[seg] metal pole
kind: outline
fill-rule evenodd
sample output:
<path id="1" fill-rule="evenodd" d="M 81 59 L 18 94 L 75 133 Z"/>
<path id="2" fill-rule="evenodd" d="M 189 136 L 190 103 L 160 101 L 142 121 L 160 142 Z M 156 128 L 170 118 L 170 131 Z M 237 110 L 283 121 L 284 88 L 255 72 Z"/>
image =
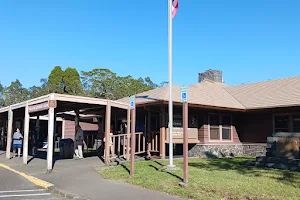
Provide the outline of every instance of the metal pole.
<path id="1" fill-rule="evenodd" d="M 169 140 L 169 166 L 171 167 L 175 166 L 173 164 L 173 111 L 172 92 L 172 0 L 168 0 L 168 51 L 169 71 L 169 135 L 170 133 Z"/>
<path id="2" fill-rule="evenodd" d="M 184 137 L 183 148 L 183 152 L 184 174 L 184 183 L 187 184 L 188 182 L 188 104 L 189 103 L 185 102 L 183 104 L 183 133 Z"/>
<path id="3" fill-rule="evenodd" d="M 134 176 L 134 168 L 135 152 L 135 132 L 136 116 L 136 110 L 135 106 L 133 110 L 132 108 L 132 119 L 131 124 L 132 122 L 131 127 L 131 157 L 130 174 L 132 176 Z"/>

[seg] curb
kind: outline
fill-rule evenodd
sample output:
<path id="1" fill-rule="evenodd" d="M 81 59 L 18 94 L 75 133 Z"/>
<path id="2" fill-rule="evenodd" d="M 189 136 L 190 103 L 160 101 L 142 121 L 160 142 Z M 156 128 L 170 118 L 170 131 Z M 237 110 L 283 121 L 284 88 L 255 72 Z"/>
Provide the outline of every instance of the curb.
<path id="1" fill-rule="evenodd" d="M 52 186 L 48 188 L 47 188 L 51 193 L 56 195 L 59 196 L 60 196 L 66 199 L 81 200 L 90 200 L 86 198 L 83 198 L 75 194 L 72 194 L 65 191 L 59 189 L 53 185 L 54 186 Z"/>
<path id="2" fill-rule="evenodd" d="M 13 172 L 25 178 L 32 183 L 43 188 L 48 190 L 49 191 L 53 194 L 58 195 L 67 199 L 84 200 L 88 200 L 90 199 L 83 198 L 77 195 L 68 193 L 68 192 L 60 190 L 50 183 L 32 176 L 28 175 L 24 173 L 11 168 L 11 167 L 8 166 L 1 163 L 0 162 L 0 167 L 4 168 Z"/>
<path id="3" fill-rule="evenodd" d="M 20 172 L 11 168 L 8 166 L 0 163 L 0 167 L 7 169 L 25 178 L 29 181 L 36 185 L 41 187 L 47 189 L 52 186 L 54 185 L 52 184 L 42 180 L 26 174 L 22 172 Z"/>

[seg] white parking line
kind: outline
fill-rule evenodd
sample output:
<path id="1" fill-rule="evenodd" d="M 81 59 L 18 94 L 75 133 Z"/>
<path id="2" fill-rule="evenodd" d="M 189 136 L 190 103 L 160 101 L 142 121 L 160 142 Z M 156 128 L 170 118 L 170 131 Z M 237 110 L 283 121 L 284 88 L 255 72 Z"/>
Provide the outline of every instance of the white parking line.
<path id="1" fill-rule="evenodd" d="M 4 191 L 0 191 L 0 195 L 2 193 L 13 193 L 28 192 L 34 192 L 45 191 L 45 189 L 36 189 L 34 190 L 16 190 Z"/>
<path id="2" fill-rule="evenodd" d="M 0 195 L 0 198 L 17 197 L 22 197 L 37 196 L 48 196 L 52 194 L 50 193 L 40 193 L 38 194 L 27 194 L 13 195 Z"/>

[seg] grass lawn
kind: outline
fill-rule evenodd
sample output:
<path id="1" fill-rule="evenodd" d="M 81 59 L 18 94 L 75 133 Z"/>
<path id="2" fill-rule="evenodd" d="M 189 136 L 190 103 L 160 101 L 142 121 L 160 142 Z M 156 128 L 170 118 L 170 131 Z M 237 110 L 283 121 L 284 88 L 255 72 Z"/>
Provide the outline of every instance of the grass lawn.
<path id="1" fill-rule="evenodd" d="M 164 172 L 160 170 L 169 162 L 159 160 L 135 162 L 135 176 L 130 178 L 129 173 L 130 166 L 129 163 L 109 168 L 97 170 L 106 178 L 123 181 L 135 185 L 180 196 L 189 199 L 218 200 L 222 199 L 253 199 L 258 200 L 273 199 L 296 200 L 300 200 L 300 173 L 282 170 L 268 169 L 261 169 L 253 167 L 242 166 L 242 162 L 251 158 L 231 158 L 209 159 L 200 159 L 194 158 L 189 160 L 189 183 L 187 187 L 181 187 L 177 184 L 182 181 L 183 173 L 182 166 L 182 160 L 175 160 L 175 164 L 182 169 L 175 172 Z"/>

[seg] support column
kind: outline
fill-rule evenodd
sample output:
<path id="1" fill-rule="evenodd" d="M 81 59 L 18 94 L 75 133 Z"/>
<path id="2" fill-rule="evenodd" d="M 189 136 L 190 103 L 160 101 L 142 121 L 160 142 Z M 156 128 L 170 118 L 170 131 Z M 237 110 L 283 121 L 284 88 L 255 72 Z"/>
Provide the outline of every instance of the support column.
<path id="1" fill-rule="evenodd" d="M 188 104 L 189 103 L 185 102 L 183 104 L 183 159 L 184 177 L 184 184 L 187 184 L 188 182 Z"/>
<path id="2" fill-rule="evenodd" d="M 55 144 L 56 140 L 55 139 L 56 133 L 57 123 L 57 119 L 55 118 L 57 118 L 55 110 L 54 111 L 54 120 L 53 135 L 53 156 L 54 154 L 56 145 Z"/>
<path id="3" fill-rule="evenodd" d="M 166 118 L 165 113 L 164 105 L 162 105 L 161 108 L 161 118 L 160 139 L 160 157 L 164 159 L 165 157 L 165 133 L 166 135 L 165 130 L 166 130 L 165 123 L 166 125 L 165 118 Z"/>
<path id="4" fill-rule="evenodd" d="M 151 156 L 150 149 L 151 151 L 152 139 L 151 134 L 152 136 L 151 129 L 151 113 L 148 109 L 147 126 L 148 124 L 147 129 L 148 140 L 146 141 L 148 141 L 147 148 L 147 152 L 148 156 Z"/>
<path id="5" fill-rule="evenodd" d="M 132 117 L 131 124 L 132 122 L 131 129 L 131 157 L 130 174 L 132 176 L 134 176 L 134 164 L 135 156 L 136 140 L 135 134 L 136 122 L 136 108 L 132 109 Z"/>
<path id="6" fill-rule="evenodd" d="M 28 148 L 29 132 L 29 128 L 30 118 L 28 110 L 28 103 L 27 101 L 25 108 L 24 126 L 24 132 L 23 149 L 23 164 L 27 164 L 28 158 Z"/>
<path id="7" fill-rule="evenodd" d="M 60 139 L 64 139 L 65 137 L 65 120 L 63 117 L 62 126 L 62 138 Z"/>
<path id="8" fill-rule="evenodd" d="M 7 136 L 7 140 L 6 155 L 6 159 L 10 159 L 11 158 L 10 153 L 11 149 L 12 139 L 13 123 L 13 112 L 11 108 L 11 106 L 8 112 L 8 123 Z"/>
<path id="9" fill-rule="evenodd" d="M 4 143 L 5 140 L 4 139 L 5 135 L 6 121 L 7 120 L 3 119 L 2 124 L 1 140 L 1 147 L 2 149 L 0 150 L 4 150 L 4 146 L 5 142 Z"/>
<path id="10" fill-rule="evenodd" d="M 39 116 L 37 116 L 36 125 L 36 131 L 37 143 L 39 141 L 40 127 L 40 121 Z"/>
<path id="11" fill-rule="evenodd" d="M 128 109 L 127 112 L 127 138 L 126 143 L 127 141 L 126 146 L 126 160 L 129 161 L 130 157 L 129 153 L 130 151 L 130 131 L 131 133 L 130 129 L 131 125 L 130 116 L 130 111 L 132 110 Z"/>
<path id="12" fill-rule="evenodd" d="M 111 105 L 109 100 L 106 107 L 105 122 L 105 164 L 108 165 L 109 165 L 110 161 L 110 137 L 111 121 Z"/>
<path id="13" fill-rule="evenodd" d="M 80 120 L 79 111 L 80 110 L 74 110 L 76 114 L 75 119 L 75 126 L 79 125 Z"/>
<path id="14" fill-rule="evenodd" d="M 54 121 L 55 111 L 54 107 L 50 107 L 48 111 L 48 140 L 47 157 L 47 171 L 50 172 L 52 171 L 53 165 L 53 147 L 54 129 Z M 54 97 L 51 93 L 50 100 L 54 100 Z"/>

